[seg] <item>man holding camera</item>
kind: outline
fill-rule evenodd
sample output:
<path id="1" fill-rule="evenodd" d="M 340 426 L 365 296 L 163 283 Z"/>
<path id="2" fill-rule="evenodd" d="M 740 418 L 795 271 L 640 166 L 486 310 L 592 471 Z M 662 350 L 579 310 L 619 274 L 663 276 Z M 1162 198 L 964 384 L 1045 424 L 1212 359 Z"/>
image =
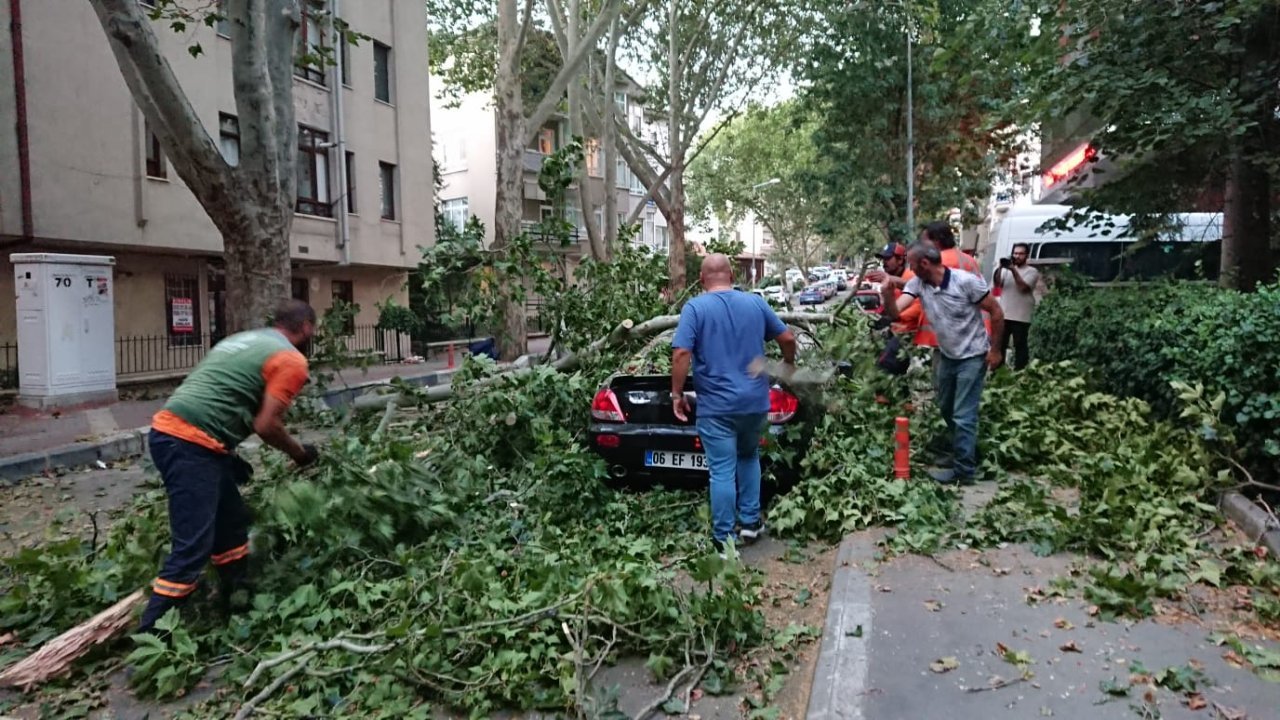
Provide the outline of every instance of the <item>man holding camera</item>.
<path id="1" fill-rule="evenodd" d="M 1013 245 L 1012 258 L 1002 258 L 993 278 L 993 286 L 1000 288 L 999 302 L 1004 313 L 1005 323 L 1001 339 L 1001 355 L 1007 355 L 1011 339 L 1014 345 L 1014 357 L 1011 365 L 1015 370 L 1024 368 L 1029 360 L 1028 334 L 1036 303 L 1035 292 L 1040 280 L 1039 271 L 1027 264 L 1030 246 L 1022 242 Z"/>

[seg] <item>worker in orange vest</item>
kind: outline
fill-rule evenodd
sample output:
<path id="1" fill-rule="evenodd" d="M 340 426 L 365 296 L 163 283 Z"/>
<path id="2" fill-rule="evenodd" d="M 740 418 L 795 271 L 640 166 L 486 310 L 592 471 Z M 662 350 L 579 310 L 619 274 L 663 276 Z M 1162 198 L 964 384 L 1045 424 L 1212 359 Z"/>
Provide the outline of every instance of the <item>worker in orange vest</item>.
<path id="1" fill-rule="evenodd" d="M 906 259 L 907 251 L 905 246 L 896 242 L 889 242 L 877 255 L 882 261 L 884 272 L 893 277 L 901 280 L 902 284 L 914 277 L 914 273 L 908 268 Z M 923 314 L 918 303 L 900 314 L 899 319 L 891 325 L 891 330 L 896 334 L 909 334 L 914 333 L 918 330 Z M 894 293 L 895 299 L 902 294 L 902 285 L 895 282 Z"/>

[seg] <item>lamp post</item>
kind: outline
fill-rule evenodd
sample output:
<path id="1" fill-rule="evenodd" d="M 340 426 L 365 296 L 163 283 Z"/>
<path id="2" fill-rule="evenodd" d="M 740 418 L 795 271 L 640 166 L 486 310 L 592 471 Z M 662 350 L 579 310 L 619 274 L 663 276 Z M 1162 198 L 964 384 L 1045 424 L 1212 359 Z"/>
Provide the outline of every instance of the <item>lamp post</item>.
<path id="1" fill-rule="evenodd" d="M 757 280 L 756 242 L 758 218 L 756 211 L 752 209 L 752 234 L 750 283 L 754 287 Z M 753 193 L 764 187 L 778 184 L 782 181 L 776 177 L 751 186 L 751 192 Z"/>
<path id="2" fill-rule="evenodd" d="M 907 201 L 906 214 L 908 235 L 914 235 L 915 231 L 914 214 L 914 133 L 913 110 L 913 70 L 912 43 L 909 25 L 906 31 L 907 68 L 906 111 L 907 139 L 906 143 Z"/>

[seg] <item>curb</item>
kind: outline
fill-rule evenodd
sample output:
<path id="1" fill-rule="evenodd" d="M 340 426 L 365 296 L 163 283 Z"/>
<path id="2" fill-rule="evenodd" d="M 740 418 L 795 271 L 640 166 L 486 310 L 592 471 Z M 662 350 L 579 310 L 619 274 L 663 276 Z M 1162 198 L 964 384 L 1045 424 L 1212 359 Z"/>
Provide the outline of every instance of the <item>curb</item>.
<path id="1" fill-rule="evenodd" d="M 873 630 L 870 582 L 866 572 L 856 564 L 859 558 L 872 558 L 875 543 L 864 536 L 857 537 L 850 535 L 842 541 L 836 557 L 820 651 L 813 678 L 806 716 L 807 720 L 863 720 L 862 704 L 869 668 L 868 646 Z"/>
<path id="2" fill-rule="evenodd" d="M 47 450 L 20 454 L 0 460 L 0 482 L 11 484 L 23 479 L 42 474 L 60 467 L 73 467 L 89 465 L 97 461 L 106 462 L 139 455 L 144 451 L 146 434 L 150 427 L 143 427 L 114 434 L 97 442 L 71 444 Z"/>
<path id="3" fill-rule="evenodd" d="M 107 462 L 142 455 L 146 447 L 146 436 L 150 428 L 147 426 L 114 434 L 97 441 L 68 444 L 46 450 L 19 454 L 0 459 L 0 484 L 10 484 L 57 469 L 90 465 L 98 461 Z M 380 387 L 390 387 L 390 381 L 373 380 L 326 392 L 321 401 L 330 409 L 349 405 L 358 397 Z M 402 379 L 398 382 L 420 386 L 433 386 L 447 381 L 453 371 L 444 370 Z"/>
<path id="4" fill-rule="evenodd" d="M 1225 494 L 1221 502 L 1221 507 L 1226 516 L 1238 525 L 1248 538 L 1257 545 L 1265 547 L 1274 558 L 1280 561 L 1280 527 L 1275 521 L 1253 502 L 1239 492 L 1232 491 Z"/>

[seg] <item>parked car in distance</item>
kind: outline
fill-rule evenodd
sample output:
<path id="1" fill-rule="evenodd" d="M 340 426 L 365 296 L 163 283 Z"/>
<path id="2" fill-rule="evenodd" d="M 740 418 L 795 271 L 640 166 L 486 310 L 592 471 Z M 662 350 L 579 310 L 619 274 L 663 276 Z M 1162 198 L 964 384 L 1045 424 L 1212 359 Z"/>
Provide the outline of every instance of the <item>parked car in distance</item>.
<path id="1" fill-rule="evenodd" d="M 797 268 L 790 268 L 785 271 L 785 283 L 788 290 L 793 290 L 804 285 L 806 278 L 804 273 Z"/>
<path id="2" fill-rule="evenodd" d="M 617 483 L 632 477 L 662 478 L 694 475 L 705 477 L 709 470 L 696 427 L 696 375 L 687 379 L 685 395 L 691 406 L 688 421 L 682 422 L 675 417 L 670 398 L 670 375 L 617 375 L 611 376 L 597 392 L 591 406 L 589 432 L 591 446 L 607 463 L 610 477 Z M 781 435 L 785 427 L 799 420 L 801 408 L 799 398 L 775 382 L 770 391 L 769 428 L 762 445 Z"/>
<path id="3" fill-rule="evenodd" d="M 831 269 L 827 266 L 817 266 L 810 269 L 807 277 L 812 282 L 821 281 L 827 279 L 831 273 Z"/>
<path id="4" fill-rule="evenodd" d="M 837 269 L 832 271 L 831 275 L 829 279 L 836 281 L 838 291 L 844 291 L 848 289 L 848 275 L 846 269 Z"/>
<path id="5" fill-rule="evenodd" d="M 766 300 L 776 303 L 785 305 L 787 300 L 787 294 L 782 285 L 772 285 L 767 287 L 763 288 L 762 293 Z"/>
<path id="6" fill-rule="evenodd" d="M 823 293 L 826 299 L 830 299 L 836 295 L 838 291 L 837 283 L 834 280 L 828 279 L 815 283 Z"/>
<path id="7" fill-rule="evenodd" d="M 821 288 L 817 285 L 810 285 L 800 292 L 797 298 L 797 302 L 801 305 L 810 305 L 808 304 L 819 305 L 824 303 L 827 297 Z"/>
<path id="8" fill-rule="evenodd" d="M 873 313 L 880 313 L 882 310 L 882 303 L 881 296 L 878 290 L 870 289 L 856 291 L 854 301 L 862 310 Z"/>

